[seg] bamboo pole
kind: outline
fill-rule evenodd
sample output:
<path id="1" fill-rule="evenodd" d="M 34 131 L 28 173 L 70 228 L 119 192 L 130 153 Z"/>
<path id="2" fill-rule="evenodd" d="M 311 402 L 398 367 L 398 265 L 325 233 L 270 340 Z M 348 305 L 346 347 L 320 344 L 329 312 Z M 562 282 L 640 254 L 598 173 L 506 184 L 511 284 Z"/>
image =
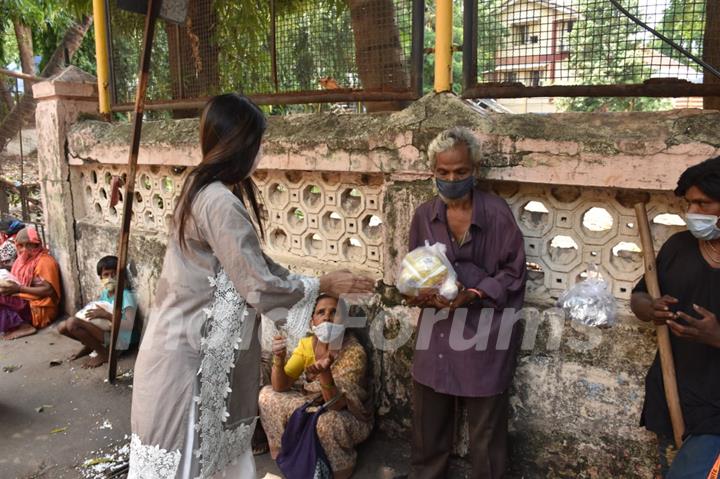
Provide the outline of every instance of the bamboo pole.
<path id="1" fill-rule="evenodd" d="M 670 414 L 675 443 L 678 449 L 682 446 L 682 438 L 685 428 L 677 386 L 676 374 L 670 339 L 670 334 L 667 324 L 656 325 L 657 340 L 660 357 L 664 388 L 667 403 Z M 640 234 L 645 267 L 645 280 L 648 291 L 652 298 L 656 299 L 662 296 L 657 275 L 653 242 L 645 203 L 636 203 L 635 208 Z"/>
<path id="2" fill-rule="evenodd" d="M 436 0 L 436 28 L 435 51 L 434 88 L 435 92 L 441 92 L 450 91 L 452 87 L 452 24 L 453 20 L 452 9 L 452 0 Z"/>
<path id="3" fill-rule="evenodd" d="M 118 259 L 117 282 L 114 303 L 111 337 L 109 348 L 108 379 L 111 384 L 115 382 L 117 370 L 117 353 L 115 349 L 122 316 L 123 293 L 125 288 L 127 256 L 133 200 L 135 196 L 135 183 L 146 93 L 149 77 L 153 39 L 156 23 L 162 0 L 148 0 L 144 31 L 143 44 L 133 123 L 133 129 L 128 171 L 123 206 L 123 212 L 118 251 Z"/>
<path id="4" fill-rule="evenodd" d="M 111 109 L 110 92 L 109 88 L 110 84 L 110 71 L 109 50 L 107 30 L 107 13 L 105 0 L 93 0 L 93 19 L 95 38 L 95 43 L 99 100 L 99 113 L 108 120 L 110 117 Z"/>

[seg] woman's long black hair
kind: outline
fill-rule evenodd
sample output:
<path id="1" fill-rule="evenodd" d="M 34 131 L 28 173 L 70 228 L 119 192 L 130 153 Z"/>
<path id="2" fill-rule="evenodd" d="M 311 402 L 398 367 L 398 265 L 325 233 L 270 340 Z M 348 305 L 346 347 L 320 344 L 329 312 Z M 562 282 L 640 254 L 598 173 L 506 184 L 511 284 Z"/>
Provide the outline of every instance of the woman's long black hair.
<path id="1" fill-rule="evenodd" d="M 248 207 L 247 202 L 253 210 L 260 236 L 264 238 L 258 191 L 250 175 L 254 162 L 259 151 L 266 124 L 265 116 L 254 103 L 244 96 L 234 93 L 215 96 L 204 107 L 200 122 L 200 141 L 203 158 L 201 162 L 189 175 L 184 185 L 174 215 L 177 235 L 181 247 L 186 247 L 185 229 L 188 217 L 192 214 L 192 204 L 196 196 L 204 187 L 216 181 L 220 181 L 231 188 L 234 194 Z"/>

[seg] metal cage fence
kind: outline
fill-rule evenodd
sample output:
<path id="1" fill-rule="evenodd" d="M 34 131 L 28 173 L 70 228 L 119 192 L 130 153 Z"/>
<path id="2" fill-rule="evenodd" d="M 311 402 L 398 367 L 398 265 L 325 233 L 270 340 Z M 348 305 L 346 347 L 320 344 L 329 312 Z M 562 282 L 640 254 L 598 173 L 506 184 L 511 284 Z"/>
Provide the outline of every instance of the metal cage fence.
<path id="1" fill-rule="evenodd" d="M 268 0 L 253 2 L 245 0 L 199 0 L 191 2 L 186 22 L 182 25 L 159 22 L 152 55 L 152 72 L 147 92 L 148 104 L 171 108 L 192 107 L 208 97 L 225 91 L 238 91 L 249 95 L 259 104 L 416 99 L 421 95 L 422 81 L 423 1 L 414 0 L 331 0 L 323 2 Z M 135 94 L 137 68 L 142 40 L 143 17 L 120 9 L 112 2 L 109 19 L 112 42 L 111 76 L 114 111 L 127 110 Z"/>
<path id="2" fill-rule="evenodd" d="M 720 23 L 706 21 L 708 0 L 619 0 L 618 4 L 631 15 L 626 14 L 609 0 L 465 0 L 464 83 L 464 97 L 596 96 L 707 96 L 720 94 L 717 85 L 702 85 L 708 74 L 687 53 L 703 59 L 706 41 L 720 38 Z M 635 21 L 631 17 L 662 34 L 687 51 L 682 53 Z"/>

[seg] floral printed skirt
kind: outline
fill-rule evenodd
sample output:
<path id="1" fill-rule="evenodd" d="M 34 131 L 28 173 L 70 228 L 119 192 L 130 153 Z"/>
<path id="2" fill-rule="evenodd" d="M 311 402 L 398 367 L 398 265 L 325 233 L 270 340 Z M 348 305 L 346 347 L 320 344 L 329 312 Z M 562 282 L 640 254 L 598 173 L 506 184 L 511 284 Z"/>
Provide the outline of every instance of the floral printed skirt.
<path id="1" fill-rule="evenodd" d="M 317 425 L 317 434 L 334 472 L 342 471 L 354 468 L 357 457 L 355 447 L 369 436 L 372 429 L 371 423 L 361 421 L 347 410 L 336 411 L 330 410 L 321 415 Z M 271 449 L 279 450 L 281 445 L 281 438 L 288 420 L 294 411 L 308 401 L 309 397 L 301 392 L 293 390 L 285 392 L 274 392 L 271 386 L 266 386 L 260 392 L 259 398 L 260 418 L 268 439 Z"/>

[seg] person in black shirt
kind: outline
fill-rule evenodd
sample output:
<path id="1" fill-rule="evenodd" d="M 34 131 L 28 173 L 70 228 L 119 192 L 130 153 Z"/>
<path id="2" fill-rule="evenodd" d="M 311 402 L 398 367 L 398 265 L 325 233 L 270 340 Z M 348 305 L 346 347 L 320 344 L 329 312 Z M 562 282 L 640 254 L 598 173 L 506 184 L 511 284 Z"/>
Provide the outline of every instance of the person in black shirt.
<path id="1" fill-rule="evenodd" d="M 631 300 L 631 309 L 640 320 L 668 325 L 670 332 L 681 406 L 685 423 L 684 442 L 670 468 L 660 471 L 669 479 L 689 478 L 696 479 L 716 478 L 720 465 L 720 320 L 720 179 L 720 156 L 703 162 L 687 169 L 680 177 L 675 194 L 685 198 L 687 205 L 686 221 L 688 230 L 672 235 L 662 247 L 657 257 L 657 271 L 662 297 L 654 300 L 648 293 L 644 279 L 634 288 Z M 640 424 L 657 434 L 661 445 L 670 444 L 673 436 L 669 413 L 665 397 L 659 355 L 656 356 L 646 378 L 645 399 Z"/>

